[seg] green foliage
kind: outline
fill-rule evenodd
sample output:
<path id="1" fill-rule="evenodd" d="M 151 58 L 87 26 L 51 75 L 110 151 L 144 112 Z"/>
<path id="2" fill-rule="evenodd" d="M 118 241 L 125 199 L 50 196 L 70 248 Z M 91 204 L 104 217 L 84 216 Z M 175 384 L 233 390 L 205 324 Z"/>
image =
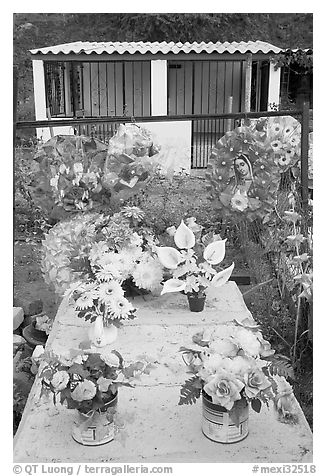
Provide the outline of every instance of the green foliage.
<path id="1" fill-rule="evenodd" d="M 295 51 L 288 50 L 282 53 L 278 54 L 275 58 L 275 69 L 285 66 L 289 67 L 294 73 L 299 74 L 307 74 L 312 72 L 313 68 L 313 54 L 311 50 L 305 51 L 300 49 Z"/>
<path id="2" fill-rule="evenodd" d="M 190 379 L 185 381 L 185 382 L 181 387 L 180 393 L 180 397 L 178 405 L 184 405 L 182 404 L 191 405 L 194 403 L 199 399 L 201 394 L 202 384 L 201 379 L 195 376 Z"/>
<path id="3" fill-rule="evenodd" d="M 277 375 L 294 380 L 295 377 L 293 368 L 291 364 L 291 360 L 287 357 L 283 355 L 278 354 L 263 358 L 263 359 L 269 362 L 267 368 L 271 375 Z"/>

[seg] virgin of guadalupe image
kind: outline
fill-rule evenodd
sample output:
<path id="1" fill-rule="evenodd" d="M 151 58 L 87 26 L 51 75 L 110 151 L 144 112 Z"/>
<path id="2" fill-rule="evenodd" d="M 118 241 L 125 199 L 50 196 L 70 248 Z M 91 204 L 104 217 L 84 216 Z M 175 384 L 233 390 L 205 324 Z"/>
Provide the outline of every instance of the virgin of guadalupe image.
<path id="1" fill-rule="evenodd" d="M 243 154 L 236 156 L 233 164 L 234 174 L 230 179 L 226 187 L 220 195 L 220 200 L 224 206 L 230 207 L 239 211 L 244 211 L 247 207 L 251 210 L 255 210 L 259 208 L 261 204 L 259 200 L 248 196 L 248 192 L 252 188 L 254 181 L 251 162 L 247 156 Z"/>

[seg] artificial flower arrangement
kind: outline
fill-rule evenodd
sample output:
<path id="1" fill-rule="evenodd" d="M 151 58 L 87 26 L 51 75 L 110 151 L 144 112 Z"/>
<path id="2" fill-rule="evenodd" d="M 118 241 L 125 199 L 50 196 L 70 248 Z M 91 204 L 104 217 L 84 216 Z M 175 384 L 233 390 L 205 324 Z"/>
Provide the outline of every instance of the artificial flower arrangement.
<path id="1" fill-rule="evenodd" d="M 154 253 L 154 237 L 147 231 L 139 228 L 135 231 L 136 225 L 143 216 L 141 210 L 136 207 L 125 207 L 122 211 L 103 221 L 97 231 L 96 241 L 89 246 L 85 253 L 75 258 L 73 264 L 77 270 L 84 272 L 83 278 L 70 286 L 66 294 L 73 299 L 76 312 L 79 317 L 96 323 L 88 336 L 99 346 L 103 346 L 114 341 L 117 335 L 116 327 L 120 327 L 123 321 L 129 319 L 134 319 L 136 310 L 125 295 L 131 288 L 139 294 L 142 290 L 153 291 L 159 287 L 163 276 L 162 266 Z"/>
<path id="2" fill-rule="evenodd" d="M 68 409 L 77 409 L 84 414 L 100 409 L 114 397 L 121 386 L 132 387 L 142 374 L 149 374 L 154 367 L 152 362 L 148 362 L 144 357 L 132 363 L 127 363 L 118 351 L 114 350 L 98 353 L 94 353 L 87 350 L 78 350 L 72 349 L 69 356 L 59 356 L 50 351 L 44 352 L 42 356 L 42 369 L 40 373 L 42 384 L 42 394 L 52 394 L 54 403 L 65 404 Z"/>
<path id="3" fill-rule="evenodd" d="M 236 320 L 230 323 L 219 325 L 212 331 L 203 331 L 192 337 L 196 348 L 181 347 L 180 351 L 192 377 L 182 385 L 179 405 L 195 403 L 201 394 L 205 395 L 212 403 L 229 411 L 234 424 L 239 426 L 239 410 L 237 403 L 241 400 L 250 404 L 253 410 L 259 413 L 263 402 L 267 404 L 272 401 L 281 418 L 285 421 L 295 422 L 297 418 L 297 409 L 292 387 L 284 377 L 293 378 L 293 370 L 287 358 L 274 353 L 269 342 L 264 339 L 259 327 L 255 322 L 247 318 L 240 322 Z"/>
<path id="4" fill-rule="evenodd" d="M 50 187 L 56 204 L 68 211 L 89 211 L 96 205 L 107 205 L 110 200 L 110 193 L 103 187 L 102 182 L 103 169 L 107 152 L 108 146 L 100 141 L 92 137 L 71 135 L 57 135 L 41 145 L 34 159 L 40 163 L 40 171 L 43 177 Z"/>
<path id="5" fill-rule="evenodd" d="M 64 296 L 71 284 L 82 281 L 90 282 L 95 273 L 99 281 L 109 281 L 113 279 L 121 283 L 133 285 L 134 289 L 141 288 L 151 291 L 159 289 L 162 278 L 162 267 L 153 250 L 156 241 L 150 231 L 142 226 L 143 212 L 137 207 L 123 207 L 120 212 L 110 216 L 106 216 L 94 213 L 78 215 L 67 221 L 60 222 L 53 227 L 46 236 L 42 243 L 42 249 L 43 253 L 41 267 L 46 283 L 53 287 L 57 295 Z"/>
<path id="6" fill-rule="evenodd" d="M 213 267 L 222 263 L 225 256 L 225 245 L 226 239 L 222 240 L 219 235 L 209 234 L 202 236 L 202 227 L 196 223 L 195 218 L 191 217 L 186 220 L 185 224 L 183 219 L 177 229 L 170 227 L 167 231 L 173 238 L 176 247 L 167 246 L 161 247 L 157 246 L 156 251 L 161 264 L 170 271 L 172 277 L 164 282 L 163 288 L 161 294 L 173 292 L 183 292 L 188 295 L 193 295 L 197 297 L 204 297 L 208 287 L 218 287 L 227 282 L 231 275 L 234 267 L 234 263 L 224 270 L 218 271 Z"/>
<path id="7" fill-rule="evenodd" d="M 117 411 L 118 388 L 123 387 L 133 387 L 142 374 L 147 376 L 155 366 L 152 360 L 143 355 L 139 356 L 136 361 L 127 363 L 118 351 L 114 350 L 98 353 L 92 353 L 91 350 L 86 350 L 90 343 L 85 341 L 79 350 L 71 349 L 68 356 L 64 355 L 60 356 L 48 351 L 43 352 L 40 375 L 42 385 L 41 395 L 52 395 L 54 404 L 60 403 L 70 409 L 77 409 L 79 413 L 79 421 L 75 422 L 72 435 L 77 442 L 88 445 L 96 445 L 109 442 L 115 437 L 119 429 L 124 426 L 125 415 L 121 416 Z"/>

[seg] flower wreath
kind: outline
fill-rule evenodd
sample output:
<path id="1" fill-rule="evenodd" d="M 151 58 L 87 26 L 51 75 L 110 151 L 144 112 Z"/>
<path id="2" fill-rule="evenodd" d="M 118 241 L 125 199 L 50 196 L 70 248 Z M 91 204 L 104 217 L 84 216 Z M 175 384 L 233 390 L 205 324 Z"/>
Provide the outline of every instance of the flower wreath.
<path id="1" fill-rule="evenodd" d="M 215 206 L 228 215 L 238 216 L 242 215 L 251 221 L 258 217 L 263 218 L 272 210 L 276 202 L 276 194 L 280 179 L 280 171 L 274 160 L 273 150 L 268 136 L 251 125 L 243 125 L 227 133 L 220 139 L 212 150 L 208 163 L 206 176 L 210 183 L 208 187 L 211 193 L 211 197 L 214 201 Z M 246 168 L 246 177 L 241 176 L 237 167 Z"/>
<path id="2" fill-rule="evenodd" d="M 273 158 L 275 163 L 279 168 L 281 173 L 285 172 L 290 168 L 296 165 L 301 156 L 301 124 L 291 116 L 281 116 L 277 117 L 261 118 L 257 120 L 251 120 L 247 121 L 248 127 L 254 134 L 257 133 L 261 136 L 263 140 L 270 142 L 273 152 Z"/>

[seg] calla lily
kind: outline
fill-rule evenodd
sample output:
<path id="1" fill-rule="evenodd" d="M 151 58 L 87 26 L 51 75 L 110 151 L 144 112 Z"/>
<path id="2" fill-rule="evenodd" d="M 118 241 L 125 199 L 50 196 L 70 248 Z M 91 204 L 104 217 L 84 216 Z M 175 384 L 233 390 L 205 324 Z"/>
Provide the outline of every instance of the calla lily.
<path id="1" fill-rule="evenodd" d="M 179 263 L 183 260 L 180 252 L 174 248 L 170 247 L 156 247 L 156 251 L 159 259 L 162 265 L 167 268 L 170 269 L 176 269 Z"/>
<path id="2" fill-rule="evenodd" d="M 188 249 L 192 248 L 195 244 L 196 241 L 195 236 L 192 230 L 184 224 L 183 220 L 182 220 L 174 235 L 174 239 L 176 246 L 180 249 Z"/>
<path id="3" fill-rule="evenodd" d="M 226 283 L 229 279 L 231 275 L 234 268 L 234 263 L 231 263 L 233 264 L 224 270 L 216 274 L 211 282 L 212 286 L 217 287 L 221 286 Z"/>
<path id="4" fill-rule="evenodd" d="M 226 239 L 224 240 L 219 240 L 209 244 L 205 249 L 203 255 L 204 259 L 211 265 L 214 265 L 218 264 L 224 259 L 225 255 L 225 245 Z"/>
<path id="5" fill-rule="evenodd" d="M 169 279 L 164 283 L 163 288 L 161 292 L 161 295 L 171 292 L 179 292 L 184 290 L 186 285 L 186 283 L 185 282 L 178 279 Z"/>

